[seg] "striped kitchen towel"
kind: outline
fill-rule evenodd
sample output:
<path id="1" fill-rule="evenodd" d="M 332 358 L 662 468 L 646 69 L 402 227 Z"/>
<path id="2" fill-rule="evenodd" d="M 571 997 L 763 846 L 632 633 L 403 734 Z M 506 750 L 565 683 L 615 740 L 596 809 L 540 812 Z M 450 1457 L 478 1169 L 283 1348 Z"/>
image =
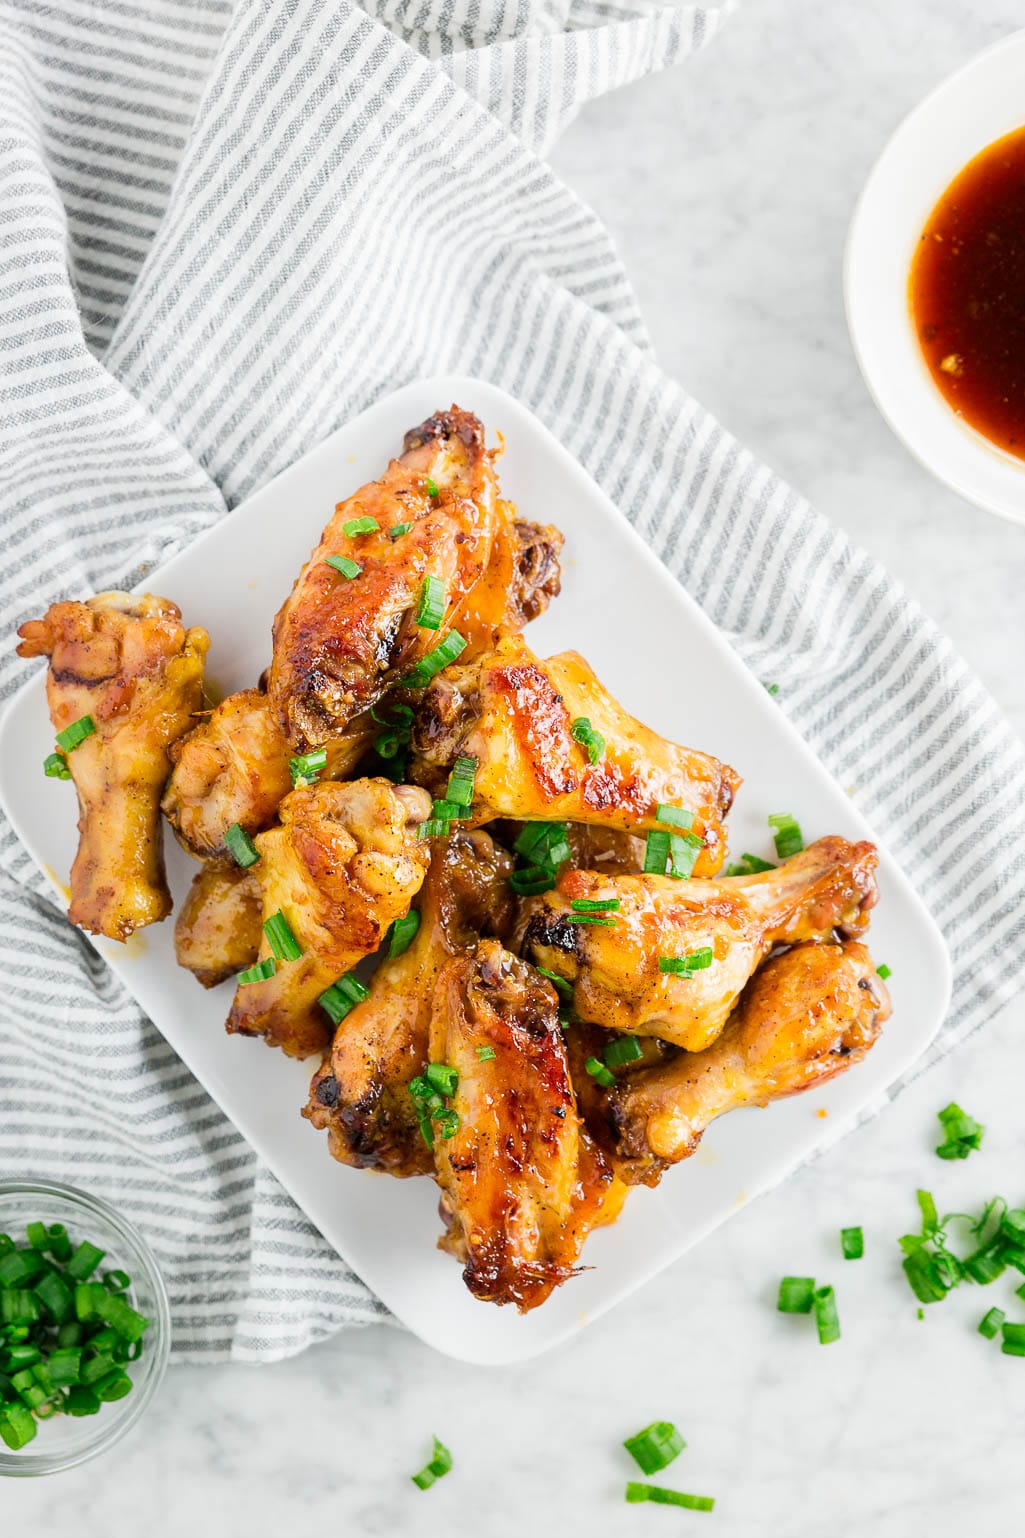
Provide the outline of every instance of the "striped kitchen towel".
<path id="1" fill-rule="evenodd" d="M 955 1003 L 934 1052 L 942 1052 L 983 1022 L 1020 982 L 1025 954 L 1024 756 L 986 694 L 935 628 L 889 577 L 820 518 L 658 369 L 630 286 L 605 231 L 540 159 L 562 123 L 590 96 L 688 55 L 716 30 L 718 11 L 650 0 L 305 0 L 0 0 L 0 632 L 6 636 L 56 598 L 130 584 L 381 394 L 417 377 L 452 370 L 487 378 L 523 400 L 586 467 L 759 674 L 779 681 L 782 706 L 889 842 L 943 926 L 956 961 Z M 0 1173 L 70 1179 L 110 1198 L 139 1221 L 158 1251 L 171 1287 L 181 1355 L 265 1360 L 293 1352 L 342 1325 L 381 1318 L 381 1307 L 320 1239 L 52 902 L 7 828 L 0 842 Z M 8 695 L 27 674 L 4 646 L 0 682 Z"/>

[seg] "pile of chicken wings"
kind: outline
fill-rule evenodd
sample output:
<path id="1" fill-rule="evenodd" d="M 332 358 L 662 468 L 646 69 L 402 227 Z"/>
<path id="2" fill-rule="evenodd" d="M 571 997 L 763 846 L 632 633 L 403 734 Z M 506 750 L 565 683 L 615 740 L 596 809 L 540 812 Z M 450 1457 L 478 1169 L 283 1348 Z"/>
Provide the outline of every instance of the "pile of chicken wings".
<path id="1" fill-rule="evenodd" d="M 340 503 L 274 622 L 271 664 L 257 684 L 209 708 L 202 687 L 208 637 L 165 598 L 114 593 L 55 605 L 21 628 L 21 656 L 48 656 L 47 694 L 59 746 L 46 771 L 74 781 L 81 814 L 68 917 L 87 931 L 120 940 L 171 912 L 163 859 L 161 816 L 200 865 L 174 928 L 177 959 L 207 989 L 235 979 L 226 1028 L 318 1062 L 304 1114 L 343 1164 L 437 1181 L 445 1250 L 458 1259 L 474 1296 L 530 1311 L 575 1272 L 588 1231 L 615 1218 L 631 1184 L 656 1184 L 668 1166 L 688 1157 L 717 1115 L 805 1090 L 852 1066 L 871 1048 L 890 1009 L 886 991 L 861 940 L 876 896 L 874 846 L 828 836 L 772 868 L 723 877 L 727 818 L 740 777 L 716 757 L 666 741 L 627 714 L 575 652 L 539 660 L 521 633 L 559 592 L 559 530 L 525 521 L 502 495 L 481 422 L 454 406 L 413 429 L 381 478 Z"/>

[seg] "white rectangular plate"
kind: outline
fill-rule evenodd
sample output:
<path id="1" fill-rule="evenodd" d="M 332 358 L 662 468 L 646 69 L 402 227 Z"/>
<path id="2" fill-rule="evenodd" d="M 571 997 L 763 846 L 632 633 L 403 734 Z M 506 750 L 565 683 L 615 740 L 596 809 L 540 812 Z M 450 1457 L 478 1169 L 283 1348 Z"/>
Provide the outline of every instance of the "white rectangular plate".
<path id="1" fill-rule="evenodd" d="M 901 870 L 883 849 L 880 861 L 881 902 L 873 916 L 872 947 L 877 958 L 900 958 L 891 985 L 895 1012 L 876 1048 L 861 1065 L 812 1094 L 725 1118 L 709 1131 L 697 1156 L 669 1173 L 658 1189 L 632 1192 L 619 1223 L 590 1237 L 584 1258 L 590 1266 L 527 1318 L 471 1299 L 455 1262 L 438 1251 L 437 1191 L 428 1180 L 400 1181 L 343 1167 L 328 1157 L 325 1138 L 300 1118 L 311 1070 L 256 1041 L 225 1036 L 230 984 L 206 993 L 174 962 L 172 920 L 138 934 L 125 947 L 100 939 L 97 948 L 174 1048 L 337 1251 L 410 1329 L 439 1350 L 475 1364 L 500 1364 L 527 1358 L 563 1340 L 635 1290 L 759 1193 L 777 1183 L 875 1099 L 929 1045 L 950 998 L 949 962 L 940 932 Z M 873 838 L 871 829 L 731 648 L 571 456 L 526 409 L 494 387 L 463 378 L 442 377 L 405 387 L 345 426 L 148 578 L 145 587 L 179 603 L 186 621 L 211 632 L 210 675 L 225 692 L 253 685 L 270 658 L 270 622 L 338 500 L 381 472 L 409 428 L 454 401 L 481 416 L 491 440 L 503 433 L 502 486 L 527 518 L 558 523 L 566 535 L 562 595 L 528 635 L 540 655 L 577 648 L 629 710 L 666 736 L 726 759 L 746 778 L 729 821 L 732 849 L 771 854 L 766 814 L 787 810 L 798 816 L 807 840 L 829 833 Z M 76 843 L 73 788 L 42 778 L 41 762 L 52 743 L 42 669 L 16 697 L 0 724 L 0 797 L 18 833 L 50 879 L 67 877 Z M 178 904 L 196 867 L 167 836 L 169 875 Z M 674 686 L 683 672 L 702 681 L 699 690 Z"/>

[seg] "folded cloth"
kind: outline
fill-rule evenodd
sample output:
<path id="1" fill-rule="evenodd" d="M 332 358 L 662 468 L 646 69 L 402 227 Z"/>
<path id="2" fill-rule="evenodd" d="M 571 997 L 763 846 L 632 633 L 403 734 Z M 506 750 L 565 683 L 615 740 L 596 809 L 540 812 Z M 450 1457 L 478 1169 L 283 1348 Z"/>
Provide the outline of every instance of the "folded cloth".
<path id="1" fill-rule="evenodd" d="M 588 469 L 760 676 L 779 682 L 781 704 L 899 857 L 943 926 L 956 962 L 956 996 L 933 1058 L 980 1025 L 1017 986 L 1025 959 L 1024 755 L 978 682 L 899 586 L 820 518 L 657 368 L 630 286 L 604 229 L 537 157 L 586 98 L 689 53 L 717 28 L 719 12 L 636 0 L 380 0 L 363 10 L 346 0 L 0 0 L 0 520 L 0 631 L 5 636 L 56 598 L 131 584 L 370 402 L 413 378 L 455 370 L 490 380 L 523 400 Z M 180 1355 L 265 1360 L 288 1354 L 342 1326 L 385 1317 L 382 1307 L 319 1237 L 57 907 L 8 827 L 0 840 L 0 1174 L 68 1179 L 108 1197 L 144 1227 L 169 1279 Z M 0 684 L 8 695 L 28 673 L 4 646 Z"/>

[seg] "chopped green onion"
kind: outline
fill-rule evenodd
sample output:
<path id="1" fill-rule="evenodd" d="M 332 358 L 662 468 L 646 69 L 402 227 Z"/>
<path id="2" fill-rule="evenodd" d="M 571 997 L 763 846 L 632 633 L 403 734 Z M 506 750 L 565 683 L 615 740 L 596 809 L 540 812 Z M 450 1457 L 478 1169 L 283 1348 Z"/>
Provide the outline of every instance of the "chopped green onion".
<path id="1" fill-rule="evenodd" d="M 77 1417 L 89 1416 L 98 1413 L 101 1407 L 98 1395 L 93 1388 L 82 1385 L 75 1385 L 68 1390 L 64 1400 L 64 1412 Z"/>
<path id="2" fill-rule="evenodd" d="M 17 1287 L 23 1284 L 29 1284 L 40 1275 L 45 1266 L 45 1261 L 33 1250 L 12 1249 L 0 1259 L 0 1287 Z"/>
<path id="3" fill-rule="evenodd" d="M 321 749 L 289 758 L 289 769 L 293 788 L 299 788 L 311 785 L 317 781 L 322 770 L 327 766 L 327 750 Z"/>
<path id="4" fill-rule="evenodd" d="M 530 822 L 523 827 L 513 846 L 516 853 L 536 864 L 555 864 L 571 857 L 566 839 L 568 824 L 564 822 Z M 565 844 L 566 850 L 565 856 L 560 852 Z M 558 851 L 558 862 L 555 858 L 554 851 Z"/>
<path id="5" fill-rule="evenodd" d="M 671 1422 L 657 1421 L 625 1440 L 623 1445 L 646 1475 L 655 1473 L 667 1467 L 687 1445 L 683 1437 Z"/>
<path id="6" fill-rule="evenodd" d="M 624 1065 L 629 1062 L 642 1058 L 643 1050 L 637 1038 L 631 1034 L 617 1038 L 606 1046 L 603 1054 L 605 1065 L 610 1068 Z"/>
<path id="7" fill-rule="evenodd" d="M 615 1077 L 597 1057 L 591 1056 L 586 1060 L 585 1065 L 586 1072 L 600 1085 L 607 1088 L 615 1085 L 617 1081 Z"/>
<path id="8" fill-rule="evenodd" d="M 426 1490 L 439 1478 L 448 1473 L 453 1465 L 452 1453 L 435 1435 L 433 1439 L 433 1452 L 430 1461 L 417 1473 L 410 1477 L 420 1490 Z"/>
<path id="9" fill-rule="evenodd" d="M 109 1291 L 118 1292 L 126 1291 L 131 1285 L 131 1278 L 125 1271 L 119 1269 L 104 1273 L 103 1283 Z"/>
<path id="10" fill-rule="evenodd" d="M 709 968 L 714 962 L 714 953 L 712 947 L 705 947 L 680 957 L 659 956 L 659 973 L 688 977 L 697 971 Z"/>
<path id="11" fill-rule="evenodd" d="M 952 1267 L 944 1263 L 940 1254 L 931 1254 L 924 1248 L 918 1248 L 907 1255 L 903 1262 L 903 1267 L 910 1286 L 921 1303 L 926 1304 L 941 1301 L 956 1283 Z M 942 1252 L 947 1261 L 952 1259 Z"/>
<path id="12" fill-rule="evenodd" d="M 450 1098 L 455 1094 L 459 1081 L 458 1070 L 453 1066 L 442 1063 L 429 1063 L 424 1072 L 424 1076 L 433 1089 L 446 1098 Z"/>
<path id="13" fill-rule="evenodd" d="M 439 497 L 440 493 L 439 488 L 435 481 L 430 477 L 425 477 L 425 485 L 430 497 L 435 499 Z"/>
<path id="14" fill-rule="evenodd" d="M 76 1248 L 67 1266 L 68 1273 L 78 1282 L 85 1282 L 91 1276 L 105 1256 L 105 1251 L 86 1241 L 82 1241 Z"/>
<path id="15" fill-rule="evenodd" d="M 318 1002 L 328 1014 L 333 1024 L 337 1025 L 354 1007 L 368 996 L 369 989 L 351 973 L 342 976 L 318 997 Z"/>
<path id="16" fill-rule="evenodd" d="M 360 564 L 346 556 L 332 555 L 325 558 L 324 563 L 336 570 L 344 577 L 350 580 L 354 579 L 363 572 Z"/>
<path id="17" fill-rule="evenodd" d="M 1001 1309 L 995 1307 L 988 1310 L 979 1323 L 978 1332 L 988 1339 L 992 1339 L 996 1337 L 1005 1321 L 1006 1315 Z"/>
<path id="18" fill-rule="evenodd" d="M 282 962 L 291 962 L 301 959 L 303 952 L 292 931 L 282 911 L 278 911 L 265 921 L 262 926 L 275 960 Z"/>
<path id="19" fill-rule="evenodd" d="M 963 1272 L 973 1281 L 980 1285 L 989 1285 L 1000 1277 L 1006 1269 L 1006 1261 L 1003 1256 L 1001 1246 L 997 1244 L 978 1249 L 964 1259 L 962 1265 Z"/>
<path id="20" fill-rule="evenodd" d="M 461 815 L 462 810 L 457 804 L 446 799 L 435 799 L 432 805 L 432 818 L 450 823 Z"/>
<path id="21" fill-rule="evenodd" d="M 626 1485 L 626 1502 L 631 1503 L 649 1502 L 670 1505 L 703 1512 L 711 1512 L 714 1508 L 714 1498 L 690 1494 L 648 1484 L 630 1481 Z"/>
<path id="22" fill-rule="evenodd" d="M 377 532 L 380 527 L 378 520 L 373 517 L 364 515 L 360 517 L 346 521 L 343 525 L 343 532 L 346 537 L 350 538 L 367 533 Z"/>
<path id="23" fill-rule="evenodd" d="M 777 1303 L 777 1310 L 786 1313 L 810 1314 L 814 1305 L 815 1285 L 814 1278 L 790 1276 L 786 1276 L 781 1279 Z"/>
<path id="24" fill-rule="evenodd" d="M 27 1445 L 37 1434 L 37 1425 L 32 1413 L 26 1406 L 15 1403 L 0 1406 L 0 1439 L 12 1450 L 18 1450 Z"/>
<path id="25" fill-rule="evenodd" d="M 775 697 L 779 691 L 779 683 L 770 683 L 765 685 L 764 686 L 770 697 Z"/>
<path id="26" fill-rule="evenodd" d="M 841 1242 L 844 1258 L 850 1260 L 863 1258 L 864 1252 L 864 1239 L 862 1227 L 852 1227 L 841 1229 Z"/>
<path id="27" fill-rule="evenodd" d="M 394 541 L 410 531 L 413 526 L 412 522 L 405 521 L 393 525 L 388 531 L 390 539 Z"/>
<path id="28" fill-rule="evenodd" d="M 774 831 L 774 840 L 777 856 L 782 860 L 790 857 L 802 851 L 804 847 L 803 835 L 799 825 L 791 814 L 770 814 L 767 819 L 769 825 Z"/>
<path id="29" fill-rule="evenodd" d="M 70 752 L 84 740 L 96 731 L 95 723 L 91 715 L 84 715 L 64 729 L 56 734 L 57 745 L 65 753 Z"/>
<path id="30" fill-rule="evenodd" d="M 704 847 L 704 842 L 697 834 L 687 833 L 682 836 L 670 835 L 670 860 L 669 875 L 675 879 L 690 879 L 699 854 Z"/>
<path id="31" fill-rule="evenodd" d="M 249 834 L 237 822 L 224 833 L 224 844 L 237 864 L 243 868 L 248 868 L 259 861 L 260 856 Z"/>
<path id="32" fill-rule="evenodd" d="M 583 746 L 587 753 L 590 764 L 594 766 L 602 759 L 606 746 L 606 741 L 602 734 L 593 728 L 589 719 L 585 717 L 578 717 L 571 723 L 571 735 L 574 741 Z"/>
<path id="33" fill-rule="evenodd" d="M 590 925 L 600 927 L 615 927 L 616 921 L 614 916 L 604 917 L 598 914 L 588 913 L 571 912 L 563 916 L 566 922 Z"/>
<path id="34" fill-rule="evenodd" d="M 814 1311 L 820 1344 L 832 1343 L 840 1339 L 841 1333 L 833 1286 L 826 1285 L 815 1289 L 814 1296 Z"/>
<path id="35" fill-rule="evenodd" d="M 424 841 L 449 835 L 450 825 L 446 820 L 431 818 L 420 824 L 417 831 L 419 840 Z"/>
<path id="36" fill-rule="evenodd" d="M 421 585 L 415 621 L 419 627 L 437 631 L 440 627 L 444 616 L 446 604 L 445 582 L 433 575 L 426 575 Z"/>
<path id="37" fill-rule="evenodd" d="M 30 1222 L 26 1227 L 26 1233 L 29 1244 L 36 1249 L 45 1249 L 48 1245 L 48 1237 L 46 1225 L 40 1222 Z"/>
<path id="38" fill-rule="evenodd" d="M 1011 1323 L 1004 1321 L 1001 1326 L 1002 1336 L 1002 1350 L 1004 1354 L 1025 1357 L 1025 1324 L 1019 1323 Z"/>
<path id="39" fill-rule="evenodd" d="M 694 820 L 694 814 L 687 810 L 675 807 L 669 804 L 661 803 L 656 806 L 655 818 L 657 822 L 687 830 L 692 828 Z"/>
<path id="40" fill-rule="evenodd" d="M 48 755 L 44 761 L 44 776 L 65 780 L 72 779 L 71 771 L 63 754 L 55 752 Z"/>
<path id="41" fill-rule="evenodd" d="M 530 866 L 510 873 L 509 883 L 515 893 L 522 896 L 538 895 L 555 888 L 556 878 L 548 867 Z"/>
<path id="42" fill-rule="evenodd" d="M 238 985 L 243 986 L 270 979 L 276 972 L 276 962 L 274 956 L 270 956 L 250 967 L 237 975 L 236 981 Z"/>
<path id="43" fill-rule="evenodd" d="M 418 932 L 421 920 L 418 910 L 411 910 L 408 914 L 394 921 L 389 934 L 388 959 L 395 959 L 400 956 L 408 949 Z"/>
<path id="44" fill-rule="evenodd" d="M 756 874 L 770 871 L 776 868 L 771 862 L 749 853 L 744 853 L 741 857 L 742 862 L 748 874 Z"/>
<path id="45" fill-rule="evenodd" d="M 644 873 L 665 875 L 670 849 L 669 834 L 659 830 L 653 830 L 647 834 L 643 869 Z"/>
<path id="46" fill-rule="evenodd" d="M 403 687 L 414 689 L 424 688 L 437 673 L 456 660 L 465 648 L 467 643 L 464 637 L 456 630 L 452 630 L 442 641 L 422 658 L 401 682 Z"/>
<path id="47" fill-rule="evenodd" d="M 573 987 L 569 980 L 543 967 L 538 966 L 536 970 L 552 983 L 560 997 L 571 1001 L 573 994 Z"/>
<path id="48" fill-rule="evenodd" d="M 953 1102 L 937 1114 L 944 1132 L 944 1141 L 934 1150 L 941 1159 L 950 1160 L 967 1158 L 972 1151 L 979 1149 L 985 1128 L 968 1116 L 957 1104 Z"/>
<path id="49" fill-rule="evenodd" d="M 888 979 L 892 976 L 892 970 L 887 964 L 883 963 L 876 970 L 879 977 L 884 981 Z"/>
<path id="50" fill-rule="evenodd" d="M 480 1062 L 493 1060 L 496 1056 L 495 1049 L 491 1046 L 486 1045 L 476 1047 L 476 1054 Z"/>
<path id="51" fill-rule="evenodd" d="M 1020 1246 L 1025 1245 L 1025 1210 L 1019 1209 L 1011 1209 L 1004 1212 L 1000 1224 L 1000 1231 L 1014 1244 Z"/>
<path id="52" fill-rule="evenodd" d="M 474 784 L 478 761 L 476 757 L 467 755 L 458 757 L 449 778 L 445 799 L 461 810 L 456 813 L 457 816 L 468 816 L 474 793 Z"/>
<path id="53" fill-rule="evenodd" d="M 57 1271 L 51 1271 L 40 1279 L 34 1288 L 35 1296 L 49 1316 L 59 1324 L 66 1322 L 73 1309 L 73 1293 Z"/>
<path id="54" fill-rule="evenodd" d="M 618 910 L 622 904 L 618 897 L 608 899 L 571 899 L 571 910 L 576 913 L 604 913 Z"/>

